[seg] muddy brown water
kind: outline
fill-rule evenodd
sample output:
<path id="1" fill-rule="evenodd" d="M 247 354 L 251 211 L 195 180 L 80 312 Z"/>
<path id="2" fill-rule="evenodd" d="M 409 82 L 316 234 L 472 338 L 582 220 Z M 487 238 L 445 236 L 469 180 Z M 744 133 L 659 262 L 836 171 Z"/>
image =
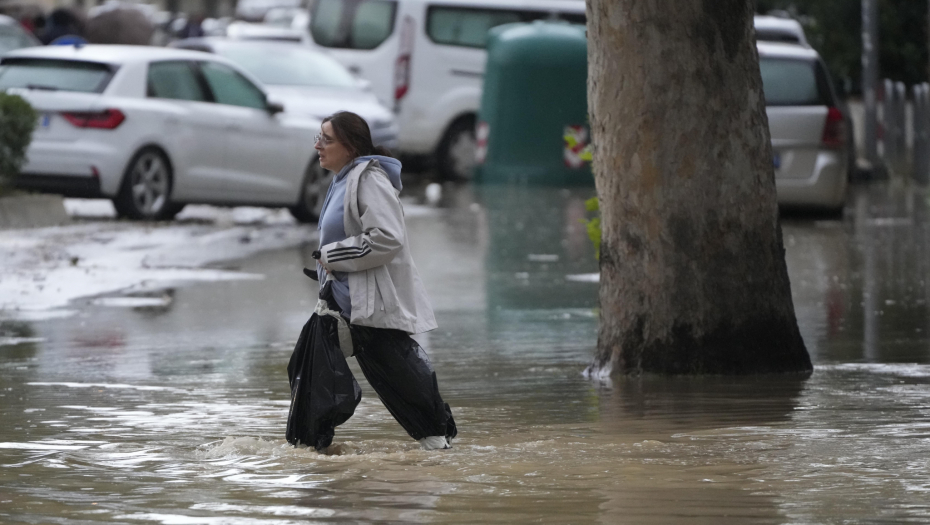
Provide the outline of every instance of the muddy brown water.
<path id="1" fill-rule="evenodd" d="M 444 397 L 452 405 L 461 432 L 451 451 L 422 452 L 395 423 L 352 364 L 366 394 L 354 418 L 338 429 L 332 456 L 288 446 L 283 437 L 288 398 L 285 367 L 295 339 L 313 304 L 313 287 L 299 271 L 310 260 L 307 247 L 263 254 L 231 265 L 267 278 L 176 287 L 168 307 L 114 308 L 78 301 L 78 316 L 39 322 L 2 322 L 3 335 L 23 338 L 0 349 L 0 523 L 242 524 L 353 523 L 925 523 L 930 521 L 930 369 L 927 193 L 899 184 L 857 188 L 843 222 L 788 216 L 783 223 L 789 268 L 800 326 L 817 369 L 809 378 L 632 378 L 597 384 L 580 376 L 596 345 L 596 285 L 585 280 L 597 268 L 580 220 L 589 190 L 498 191 L 478 197 L 466 188 L 447 192 L 441 209 L 410 206 L 407 219 L 418 262 L 437 309 L 440 329 L 421 338 L 435 365 Z"/>

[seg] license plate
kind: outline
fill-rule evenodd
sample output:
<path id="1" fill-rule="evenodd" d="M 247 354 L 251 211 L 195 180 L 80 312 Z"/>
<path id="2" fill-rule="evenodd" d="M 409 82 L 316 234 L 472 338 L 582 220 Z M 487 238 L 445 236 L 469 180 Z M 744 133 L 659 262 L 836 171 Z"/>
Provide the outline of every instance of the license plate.
<path id="1" fill-rule="evenodd" d="M 42 130 L 46 130 L 50 127 L 51 117 L 51 113 L 42 113 L 39 117 L 37 129 Z"/>
<path id="2" fill-rule="evenodd" d="M 774 152 L 773 155 L 773 164 L 775 169 L 779 169 L 781 165 L 781 156 L 779 152 Z"/>

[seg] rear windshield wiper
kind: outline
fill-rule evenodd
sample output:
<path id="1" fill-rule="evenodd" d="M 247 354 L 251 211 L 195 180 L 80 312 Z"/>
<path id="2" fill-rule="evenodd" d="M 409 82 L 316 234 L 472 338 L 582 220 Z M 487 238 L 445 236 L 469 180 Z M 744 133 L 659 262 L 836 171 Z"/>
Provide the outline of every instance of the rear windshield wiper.
<path id="1" fill-rule="evenodd" d="M 25 88 L 32 90 L 58 91 L 59 89 L 58 87 L 46 85 L 36 84 L 27 84 Z"/>

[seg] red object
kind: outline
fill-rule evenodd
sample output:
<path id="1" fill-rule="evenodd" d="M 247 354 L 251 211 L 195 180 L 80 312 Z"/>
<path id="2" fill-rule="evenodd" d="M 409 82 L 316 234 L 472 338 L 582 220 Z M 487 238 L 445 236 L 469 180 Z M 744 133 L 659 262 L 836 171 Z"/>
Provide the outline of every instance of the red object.
<path id="1" fill-rule="evenodd" d="M 824 147 L 832 149 L 840 149 L 844 147 L 846 143 L 846 133 L 845 120 L 841 112 L 836 107 L 829 107 L 822 137 L 822 143 Z"/>
<path id="2" fill-rule="evenodd" d="M 409 90 L 410 72 L 410 55 L 408 54 L 398 56 L 395 67 L 395 90 L 394 97 L 395 101 L 399 101 L 406 95 Z"/>
<path id="3" fill-rule="evenodd" d="M 581 157 L 588 145 L 588 131 L 585 125 L 573 125 L 567 126 L 564 130 L 564 135 L 574 137 L 575 141 L 574 146 L 570 145 L 570 143 L 566 138 L 563 156 L 563 160 L 566 166 L 573 169 L 578 169 L 584 166 L 585 160 Z"/>
<path id="4" fill-rule="evenodd" d="M 416 32 L 416 24 L 411 16 L 406 16 L 403 21 L 400 36 L 400 45 L 397 58 L 395 63 L 394 78 L 394 99 L 395 103 L 399 102 L 408 92 L 410 87 L 411 71 L 411 60 Z"/>
<path id="5" fill-rule="evenodd" d="M 98 112 L 63 112 L 61 115 L 73 125 L 80 128 L 85 128 L 104 129 L 111 130 L 117 128 L 125 119 L 125 115 L 117 109 L 108 109 Z"/>
<path id="6" fill-rule="evenodd" d="M 478 123 L 476 130 L 476 162 L 479 164 L 483 164 L 486 160 L 488 145 L 488 139 L 490 131 L 489 123 L 482 121 Z"/>

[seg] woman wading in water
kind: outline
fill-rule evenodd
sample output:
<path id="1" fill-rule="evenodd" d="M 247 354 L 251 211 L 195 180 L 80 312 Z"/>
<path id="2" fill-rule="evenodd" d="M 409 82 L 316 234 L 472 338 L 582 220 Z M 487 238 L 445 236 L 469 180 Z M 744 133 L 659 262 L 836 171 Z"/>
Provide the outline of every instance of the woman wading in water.
<path id="1" fill-rule="evenodd" d="M 325 119 L 315 145 L 322 167 L 336 173 L 323 204 L 319 219 L 320 247 L 314 254 L 321 286 L 330 276 L 333 298 L 349 324 L 355 356 L 366 378 L 390 412 L 406 431 L 427 450 L 449 448 L 457 432 L 450 408 L 441 398 L 435 374 L 424 351 L 409 335 L 437 328 L 433 312 L 410 253 L 402 206 L 399 199 L 401 163 L 383 148 L 373 146 L 368 123 L 353 112 L 339 112 Z"/>

